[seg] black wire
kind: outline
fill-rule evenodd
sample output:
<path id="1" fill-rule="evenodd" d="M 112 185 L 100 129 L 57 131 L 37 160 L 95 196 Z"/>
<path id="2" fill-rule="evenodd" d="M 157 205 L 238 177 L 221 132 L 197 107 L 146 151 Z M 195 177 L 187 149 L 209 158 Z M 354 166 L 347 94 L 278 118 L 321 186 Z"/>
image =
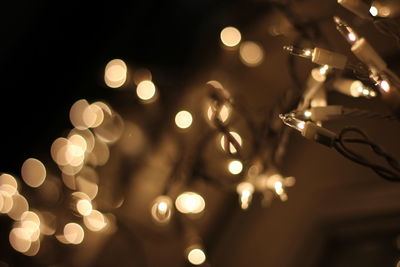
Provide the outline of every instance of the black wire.
<path id="1" fill-rule="evenodd" d="M 345 157 L 356 163 L 361 165 L 372 169 L 376 173 L 380 176 L 387 180 L 391 181 L 400 182 L 400 165 L 396 159 L 392 156 L 386 152 L 378 145 L 371 141 L 365 133 L 359 129 L 354 127 L 345 127 L 339 134 L 338 138 L 334 144 L 334 148 L 341 154 Z M 375 154 L 385 159 L 392 169 L 390 169 L 378 164 L 376 164 L 370 161 L 363 156 L 351 149 L 347 144 L 361 144 L 369 146 Z M 358 134 L 362 138 L 346 138 L 346 134 L 347 135 L 351 133 Z"/>

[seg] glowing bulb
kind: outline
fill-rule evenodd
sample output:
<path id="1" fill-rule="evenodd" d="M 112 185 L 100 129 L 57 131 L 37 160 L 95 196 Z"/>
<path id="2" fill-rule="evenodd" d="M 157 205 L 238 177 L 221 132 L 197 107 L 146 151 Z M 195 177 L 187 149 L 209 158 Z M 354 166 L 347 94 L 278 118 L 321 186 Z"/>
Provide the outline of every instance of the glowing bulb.
<path id="1" fill-rule="evenodd" d="M 239 199 L 240 203 L 242 209 L 246 209 L 248 208 L 250 203 L 251 203 L 252 197 L 254 190 L 254 185 L 248 182 L 242 182 L 237 185 L 236 190 L 239 195 Z"/>
<path id="2" fill-rule="evenodd" d="M 370 14 L 375 17 L 376 16 L 378 15 L 378 11 L 377 7 L 373 6 L 371 6 L 369 10 Z"/>
<path id="3" fill-rule="evenodd" d="M 338 17 L 335 16 L 334 19 L 335 24 L 337 29 L 350 44 L 352 44 L 356 41 L 358 40 L 357 34 L 355 33 L 351 27 L 349 27 L 347 23 L 342 20 Z"/>
<path id="4" fill-rule="evenodd" d="M 311 59 L 312 57 L 313 49 L 305 48 L 306 49 L 299 48 L 291 45 L 289 46 L 284 46 L 283 48 L 284 50 L 289 52 L 292 55 L 298 56 Z"/>
<path id="5" fill-rule="evenodd" d="M 185 129 L 190 127 L 192 123 L 193 119 L 191 113 L 187 111 L 183 110 L 178 112 L 175 117 L 175 122 L 178 127 L 182 129 Z"/>
<path id="6" fill-rule="evenodd" d="M 141 81 L 137 86 L 136 91 L 137 95 L 141 100 L 146 101 L 150 101 L 155 96 L 156 92 L 156 88 L 153 82 L 149 80 L 143 80 L 145 81 Z"/>
<path id="7" fill-rule="evenodd" d="M 319 71 L 321 75 L 325 75 L 329 69 L 329 66 L 327 65 L 322 66 L 319 70 Z"/>
<path id="8" fill-rule="evenodd" d="M 188 260 L 191 264 L 196 265 L 200 265 L 204 263 L 206 259 L 206 256 L 204 252 L 201 248 L 195 247 L 194 247 L 190 249 L 189 250 L 187 257 Z"/>
<path id="9" fill-rule="evenodd" d="M 180 194 L 175 201 L 175 205 L 178 211 L 182 213 L 197 214 L 203 211 L 205 207 L 205 202 L 203 198 L 203 197 L 196 193 L 192 192 L 185 192 L 181 194 Z"/>
<path id="10" fill-rule="evenodd" d="M 103 230 L 107 225 L 107 223 L 104 216 L 100 211 L 96 210 L 92 210 L 92 211 L 89 215 L 85 216 L 84 216 L 83 220 L 86 227 L 90 230 L 95 232 Z"/>
<path id="11" fill-rule="evenodd" d="M 79 199 L 76 204 L 76 208 L 79 214 L 84 215 L 82 216 L 87 216 L 91 213 L 93 209 L 92 205 L 90 201 L 86 199 Z"/>
<path id="12" fill-rule="evenodd" d="M 280 114 L 279 116 L 283 122 L 284 124 L 297 130 L 301 132 L 305 127 L 305 122 L 300 120 L 296 118 L 294 113 L 290 113 L 286 114 Z"/>
<path id="13" fill-rule="evenodd" d="M 390 90 L 390 83 L 389 85 L 388 81 L 384 80 L 382 80 L 379 82 L 379 86 L 384 92 L 388 93 Z"/>
<path id="14" fill-rule="evenodd" d="M 254 67 L 259 65 L 262 61 L 264 57 L 264 53 L 263 50 L 260 45 L 254 42 L 248 41 L 241 43 L 239 53 L 241 61 L 246 65 L 250 67 Z"/>
<path id="15" fill-rule="evenodd" d="M 167 223 L 170 219 L 172 212 L 171 205 L 172 207 L 172 201 L 170 197 L 162 195 L 162 196 L 157 197 L 154 201 L 151 210 L 151 214 L 154 220 L 161 223 Z"/>
<path id="16" fill-rule="evenodd" d="M 234 47 L 238 45 L 240 43 L 241 39 L 241 34 L 239 30 L 233 27 L 226 27 L 221 31 L 220 36 L 222 42 L 225 46 L 230 47 Z"/>
<path id="17" fill-rule="evenodd" d="M 242 172 L 243 168 L 243 165 L 241 161 L 237 160 L 232 160 L 228 165 L 228 169 L 230 173 L 236 175 Z"/>
<path id="18" fill-rule="evenodd" d="M 307 118 L 310 118 L 312 116 L 312 112 L 308 110 L 304 112 L 304 116 Z"/>
<path id="19" fill-rule="evenodd" d="M 83 241 L 84 237 L 84 231 L 82 227 L 79 224 L 75 223 L 69 223 L 64 226 L 64 236 L 67 241 L 72 244 L 79 244 Z"/>
<path id="20" fill-rule="evenodd" d="M 120 87 L 125 83 L 127 76 L 127 67 L 125 63 L 125 62 L 120 59 L 113 59 L 106 65 L 105 70 L 104 78 L 106 85 L 110 87 L 111 88 L 116 88 Z"/>
<path id="21" fill-rule="evenodd" d="M 13 228 L 10 233 L 9 236 L 9 241 L 12 247 L 17 251 L 22 253 L 28 251 L 31 245 L 31 242 L 28 230 L 24 228 Z"/>
<path id="22" fill-rule="evenodd" d="M 225 151 L 226 143 L 224 142 L 228 142 L 229 148 L 229 153 L 233 154 L 237 152 L 237 151 L 234 145 L 230 142 L 229 142 L 228 138 L 224 137 L 226 136 L 224 135 L 223 134 L 220 140 L 220 144 L 223 150 Z M 230 134 L 236 141 L 239 145 L 240 147 L 242 144 L 242 139 L 240 135 L 238 133 L 231 131 Z"/>

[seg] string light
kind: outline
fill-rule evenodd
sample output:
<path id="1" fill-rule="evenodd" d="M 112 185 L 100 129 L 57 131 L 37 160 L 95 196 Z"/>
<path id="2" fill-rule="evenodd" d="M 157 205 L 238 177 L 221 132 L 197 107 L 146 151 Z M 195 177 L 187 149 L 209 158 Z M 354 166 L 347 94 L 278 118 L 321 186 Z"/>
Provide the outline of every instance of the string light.
<path id="1" fill-rule="evenodd" d="M 191 264 L 195 265 L 199 265 L 203 264 L 206 260 L 206 255 L 203 250 L 199 245 L 193 245 L 187 249 L 187 259 Z"/>
<path id="2" fill-rule="evenodd" d="M 254 187 L 251 183 L 247 182 L 242 182 L 237 185 L 236 190 L 239 196 L 239 200 L 241 208 L 245 210 L 246 209 L 248 208 L 252 200 L 252 196 L 254 191 Z"/>
<path id="3" fill-rule="evenodd" d="M 205 206 L 205 202 L 202 196 L 194 192 L 185 192 L 181 194 L 176 198 L 175 202 L 175 206 L 179 212 L 187 214 L 196 214 L 200 213 L 204 210 Z"/>
<path id="4" fill-rule="evenodd" d="M 122 86 L 125 82 L 127 78 L 127 67 L 124 61 L 120 59 L 113 59 L 106 65 L 105 70 L 104 78 L 106 85 L 110 87 L 111 88 L 118 88 Z"/>
<path id="5" fill-rule="evenodd" d="M 241 39 L 241 34 L 240 32 L 237 28 L 230 26 L 225 28 L 221 31 L 220 36 L 222 42 L 226 47 L 230 47 L 231 48 L 236 46 L 240 43 Z"/>
<path id="6" fill-rule="evenodd" d="M 153 100 L 154 100 L 156 93 L 156 88 L 153 82 L 149 80 L 142 80 L 137 86 L 136 91 L 138 98 L 146 102 L 150 102 Z"/>
<path id="7" fill-rule="evenodd" d="M 178 127 L 182 129 L 186 129 L 190 127 L 193 121 L 193 119 L 191 113 L 185 110 L 182 110 L 177 113 L 175 117 L 175 123 Z"/>
<path id="8" fill-rule="evenodd" d="M 152 206 L 151 211 L 152 218 L 156 221 L 160 223 L 168 223 L 171 217 L 172 213 L 171 205 L 172 207 L 172 201 L 170 197 L 163 195 L 162 196 L 158 196 L 154 201 Z"/>
<path id="9" fill-rule="evenodd" d="M 228 167 L 229 172 L 234 175 L 237 175 L 241 173 L 243 169 L 243 165 L 241 161 L 237 160 L 233 160 L 229 162 Z"/>
<path id="10" fill-rule="evenodd" d="M 64 228 L 63 233 L 66 240 L 68 242 L 71 244 L 75 244 L 75 245 L 79 244 L 83 241 L 84 237 L 84 231 L 82 227 L 79 224 L 75 223 L 69 223 L 64 226 Z"/>
<path id="11" fill-rule="evenodd" d="M 228 138 L 225 137 L 225 135 L 222 135 L 220 139 L 220 143 L 221 147 L 225 152 L 227 147 L 228 147 L 229 153 L 233 154 L 237 152 L 237 151 L 233 144 L 228 141 Z M 231 131 L 230 134 L 236 141 L 241 147 L 242 144 L 242 139 L 240 135 L 238 133 Z"/>
<path id="12" fill-rule="evenodd" d="M 241 43 L 239 51 L 240 58 L 243 64 L 250 67 L 255 67 L 261 64 L 263 60 L 264 56 L 264 54 L 263 50 L 260 45 L 254 42 L 248 41 Z"/>

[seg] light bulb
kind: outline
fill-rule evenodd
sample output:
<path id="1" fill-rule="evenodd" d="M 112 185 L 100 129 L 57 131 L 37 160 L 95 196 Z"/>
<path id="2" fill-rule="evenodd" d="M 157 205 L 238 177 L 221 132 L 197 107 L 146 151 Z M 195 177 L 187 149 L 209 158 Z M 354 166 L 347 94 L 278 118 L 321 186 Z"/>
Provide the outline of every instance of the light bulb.
<path id="1" fill-rule="evenodd" d="M 300 120 L 296 118 L 294 113 L 289 113 L 287 114 L 280 114 L 279 116 L 281 120 L 282 120 L 284 124 L 301 132 L 302 132 L 305 126 L 305 122 Z"/>
<path id="2" fill-rule="evenodd" d="M 369 12 L 373 17 L 374 15 L 374 17 L 378 15 L 378 11 L 377 7 L 376 7 L 372 5 L 369 10 Z"/>
<path id="3" fill-rule="evenodd" d="M 182 110 L 177 113 L 175 117 L 175 122 L 178 127 L 182 129 L 185 129 L 190 127 L 193 121 L 193 119 L 191 113 L 185 110 Z"/>
<path id="4" fill-rule="evenodd" d="M 233 27 L 230 26 L 223 29 L 220 34 L 220 38 L 223 44 L 228 47 L 234 47 L 238 45 L 240 43 L 241 39 L 241 34 L 239 30 L 237 28 Z"/>
<path id="5" fill-rule="evenodd" d="M 312 114 L 312 112 L 308 110 L 307 109 L 304 113 L 304 116 L 307 118 L 311 118 Z"/>
<path id="6" fill-rule="evenodd" d="M 239 199 L 241 207 L 244 210 L 248 208 L 250 203 L 251 203 L 252 197 L 254 190 L 254 185 L 248 182 L 242 182 L 237 185 L 236 190 L 239 195 Z"/>
<path id="7" fill-rule="evenodd" d="M 176 198 L 175 205 L 178 211 L 182 213 L 189 214 L 196 214 L 200 213 L 204 210 L 205 206 L 205 202 L 202 196 L 194 192 L 185 192 L 181 194 Z"/>
<path id="8" fill-rule="evenodd" d="M 151 214 L 154 220 L 155 220 L 160 223 L 166 223 L 170 220 L 172 212 L 171 205 L 172 207 L 172 201 L 170 197 L 163 195 L 161 195 L 156 198 L 153 203 L 151 210 Z"/>
<path id="9" fill-rule="evenodd" d="M 292 55 L 298 56 L 311 59 L 314 49 L 304 48 L 306 49 L 299 48 L 292 45 L 288 46 L 284 46 L 283 48 L 284 50 L 289 52 Z"/>
<path id="10" fill-rule="evenodd" d="M 189 247 L 187 250 L 187 258 L 190 263 L 194 265 L 200 265 L 204 263 L 206 259 L 206 257 L 205 253 L 201 247 L 197 245 L 196 245 Z"/>
<path id="11" fill-rule="evenodd" d="M 223 150 L 226 151 L 225 147 L 229 146 L 229 153 L 233 154 L 238 152 L 234 145 L 230 142 L 229 143 L 229 139 L 224 136 L 226 135 L 222 135 L 221 139 L 220 140 L 220 144 Z M 230 134 L 236 141 L 239 145 L 240 147 L 242 144 L 242 139 L 240 135 L 238 133 L 231 131 Z M 228 144 L 225 143 L 228 142 Z"/>
<path id="12" fill-rule="evenodd" d="M 142 80 L 137 86 L 136 91 L 138 98 L 146 102 L 151 102 L 151 100 L 155 97 L 156 93 L 156 88 L 153 82 L 149 80 Z"/>
<path id="13" fill-rule="evenodd" d="M 336 15 L 334 18 L 334 21 L 336 25 L 337 30 L 341 33 L 346 40 L 351 44 L 355 43 L 358 39 L 358 37 L 357 35 L 349 25 L 338 17 Z"/>
<path id="14" fill-rule="evenodd" d="M 384 92 L 388 93 L 390 90 L 390 86 L 389 82 L 385 80 L 382 80 L 378 82 L 379 88 L 381 88 Z"/>

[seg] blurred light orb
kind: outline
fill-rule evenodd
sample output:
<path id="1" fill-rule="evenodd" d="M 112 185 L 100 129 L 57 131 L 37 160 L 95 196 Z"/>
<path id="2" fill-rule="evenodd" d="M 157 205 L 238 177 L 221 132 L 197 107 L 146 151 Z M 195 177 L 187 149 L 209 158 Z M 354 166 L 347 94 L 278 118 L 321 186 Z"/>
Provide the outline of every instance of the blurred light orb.
<path id="1" fill-rule="evenodd" d="M 118 88 L 122 86 L 125 82 L 127 78 L 127 67 L 124 61 L 120 59 L 114 59 L 107 63 L 107 64 L 105 68 L 104 80 L 105 80 L 106 85 L 110 87 L 111 88 Z"/>
<path id="2" fill-rule="evenodd" d="M 225 142 L 228 142 L 229 142 L 228 148 L 229 146 L 229 153 L 233 153 L 231 154 L 237 153 L 237 151 L 233 144 L 230 142 L 229 141 L 228 138 L 226 138 L 224 134 L 223 134 L 220 140 L 220 144 L 223 150 L 226 151 L 225 148 Z M 240 146 L 242 145 L 242 139 L 240 135 L 236 132 L 232 131 L 230 133 Z"/>
<path id="3" fill-rule="evenodd" d="M 84 123 L 87 128 L 95 128 L 99 126 L 103 121 L 104 120 L 104 116 L 103 109 L 98 105 L 94 103 L 86 107 L 84 110 L 82 117 Z"/>
<path id="4" fill-rule="evenodd" d="M 142 80 L 137 86 L 136 91 L 138 98 L 144 101 L 149 101 L 153 99 L 156 94 L 156 88 L 153 82 L 149 80 Z"/>
<path id="5" fill-rule="evenodd" d="M 10 232 L 9 237 L 9 241 L 12 247 L 17 251 L 23 253 L 28 251 L 31 245 L 31 241 L 29 232 L 27 229 L 23 228 L 13 228 Z"/>
<path id="6" fill-rule="evenodd" d="M 64 226 L 64 236 L 67 241 L 72 244 L 79 244 L 83 241 L 84 237 L 84 231 L 82 227 L 79 224 L 75 223 L 69 223 Z"/>
<path id="7" fill-rule="evenodd" d="M 155 220 L 160 223 L 166 223 L 170 220 L 172 212 L 171 205 L 172 207 L 172 201 L 170 197 L 163 195 L 162 196 L 158 196 L 154 201 L 151 210 L 151 214 L 154 220 Z"/>
<path id="8" fill-rule="evenodd" d="M 92 212 L 88 215 L 83 218 L 85 226 L 90 230 L 96 232 L 101 230 L 105 228 L 106 225 L 107 227 L 107 223 L 103 214 L 97 210 L 92 210 Z"/>
<path id="9" fill-rule="evenodd" d="M 44 181 L 46 177 L 46 169 L 43 163 L 40 161 L 34 158 L 28 158 L 23 164 L 21 170 L 21 174 L 24 181 L 28 186 L 36 188 L 43 184 Z"/>
<path id="10" fill-rule="evenodd" d="M 259 65 L 260 65 L 263 60 L 264 56 L 264 53 L 262 47 L 258 44 L 254 42 L 250 41 L 245 41 L 247 42 L 243 42 L 240 46 L 239 52 L 240 58 L 243 64 L 250 67 L 255 67 Z"/>
<path id="11" fill-rule="evenodd" d="M 232 160 L 228 165 L 228 169 L 231 174 L 236 175 L 242 172 L 243 168 L 243 165 L 241 161 L 237 160 Z"/>
<path id="12" fill-rule="evenodd" d="M 375 17 L 376 16 L 378 15 L 378 11 L 377 7 L 376 7 L 372 5 L 369 10 L 370 14 Z"/>
<path id="13" fill-rule="evenodd" d="M 93 209 L 92 205 L 90 201 L 86 199 L 81 199 L 77 201 L 76 208 L 79 214 L 83 215 L 81 216 L 86 216 L 90 215 Z"/>
<path id="14" fill-rule="evenodd" d="M 185 110 L 182 110 L 177 113 L 175 117 L 175 122 L 178 127 L 182 129 L 185 129 L 190 127 L 193 121 L 193 119 L 191 113 Z"/>
<path id="15" fill-rule="evenodd" d="M 199 248 L 194 248 L 189 251 L 187 258 L 190 263 L 194 265 L 200 265 L 204 263 L 206 259 L 206 256 L 203 250 Z"/>
<path id="16" fill-rule="evenodd" d="M 0 192 L 5 192 L 9 195 L 11 196 L 17 193 L 18 189 L 18 184 L 16 180 L 12 175 L 5 173 L 4 173 L 0 175 Z"/>
<path id="17" fill-rule="evenodd" d="M 223 29 L 220 34 L 220 38 L 223 44 L 228 47 L 233 47 L 237 46 L 240 43 L 241 39 L 241 34 L 239 30 L 237 28 L 229 26 Z"/>
<path id="18" fill-rule="evenodd" d="M 200 213 L 204 210 L 205 206 L 205 202 L 202 196 L 194 192 L 185 192 L 181 194 L 176 198 L 175 205 L 178 211 L 182 213 L 189 214 L 196 214 Z"/>

